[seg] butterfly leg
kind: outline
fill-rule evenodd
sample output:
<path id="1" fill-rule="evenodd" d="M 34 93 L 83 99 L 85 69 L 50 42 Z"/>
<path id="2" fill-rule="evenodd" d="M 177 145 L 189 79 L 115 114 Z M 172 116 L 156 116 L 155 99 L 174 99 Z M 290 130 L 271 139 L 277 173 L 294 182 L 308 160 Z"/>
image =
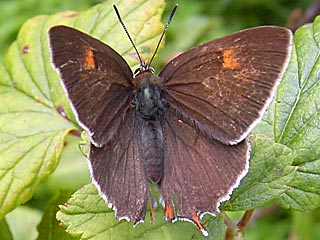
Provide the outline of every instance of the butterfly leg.
<path id="1" fill-rule="evenodd" d="M 150 222 L 153 223 L 155 214 L 155 209 L 157 206 L 157 204 L 155 200 L 154 199 L 153 195 L 150 193 L 150 202 L 151 200 L 150 209 Z"/>
<path id="2" fill-rule="evenodd" d="M 192 220 L 193 222 L 199 229 L 203 234 L 204 236 L 208 236 L 209 234 L 208 232 L 201 222 L 199 217 L 197 213 L 194 213 L 192 216 Z"/>

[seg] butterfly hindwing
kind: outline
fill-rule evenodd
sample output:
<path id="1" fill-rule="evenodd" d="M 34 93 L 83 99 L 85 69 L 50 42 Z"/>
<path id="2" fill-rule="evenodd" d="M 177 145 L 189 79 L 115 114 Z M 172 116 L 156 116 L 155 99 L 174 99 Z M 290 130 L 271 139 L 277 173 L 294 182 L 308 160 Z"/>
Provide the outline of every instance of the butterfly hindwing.
<path id="1" fill-rule="evenodd" d="M 60 73 L 62 82 L 80 124 L 90 133 L 92 142 L 97 146 L 101 146 L 113 137 L 120 128 L 125 110 L 129 105 L 133 97 L 132 90 L 132 72 L 130 68 L 123 58 L 109 46 L 90 36 L 75 29 L 64 26 L 55 26 L 50 29 L 49 34 L 53 63 Z"/>
<path id="2" fill-rule="evenodd" d="M 90 164 L 90 170 L 93 181 L 106 201 L 116 210 L 116 216 L 120 219 L 124 218 L 131 221 L 138 222 L 144 219 L 146 212 L 148 199 L 151 195 L 150 190 L 142 164 L 139 130 L 136 119 L 133 111 L 128 111 L 125 115 L 125 120 L 117 134 L 111 141 L 102 147 L 98 147 L 91 145 L 89 157 Z"/>
<path id="3" fill-rule="evenodd" d="M 226 145 L 216 140 L 204 135 L 198 130 L 185 122 L 176 114 L 175 110 L 171 109 L 167 112 L 163 123 L 166 149 L 164 159 L 164 172 L 160 187 L 160 191 L 165 204 L 176 204 L 176 208 L 178 217 L 191 220 L 196 215 L 200 217 L 203 213 L 210 213 L 215 216 L 219 211 L 218 208 L 221 201 L 227 200 L 232 191 L 239 183 L 243 176 L 247 173 L 249 165 L 249 146 L 246 140 L 234 145 Z"/>
<path id="4" fill-rule="evenodd" d="M 290 52 L 291 40 L 291 34 L 288 29 L 277 27 L 257 27 L 229 35 L 209 42 L 191 49 L 183 53 L 169 62 L 161 72 L 160 76 L 164 82 L 164 97 L 176 111 L 180 113 L 182 118 L 212 137 L 226 144 L 234 144 L 243 140 L 261 117 L 263 112 L 270 101 L 282 74 L 287 64 Z"/>

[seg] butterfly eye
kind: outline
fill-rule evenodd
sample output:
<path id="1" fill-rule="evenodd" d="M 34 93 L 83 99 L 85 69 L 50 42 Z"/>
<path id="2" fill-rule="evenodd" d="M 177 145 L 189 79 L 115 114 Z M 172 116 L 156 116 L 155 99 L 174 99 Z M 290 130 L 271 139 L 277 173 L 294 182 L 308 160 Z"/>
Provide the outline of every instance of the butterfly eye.
<path id="1" fill-rule="evenodd" d="M 148 70 L 152 73 L 155 73 L 155 69 L 149 66 Z"/>
<path id="2" fill-rule="evenodd" d="M 139 68 L 135 70 L 133 76 L 134 78 L 138 76 L 141 72 L 141 68 Z"/>

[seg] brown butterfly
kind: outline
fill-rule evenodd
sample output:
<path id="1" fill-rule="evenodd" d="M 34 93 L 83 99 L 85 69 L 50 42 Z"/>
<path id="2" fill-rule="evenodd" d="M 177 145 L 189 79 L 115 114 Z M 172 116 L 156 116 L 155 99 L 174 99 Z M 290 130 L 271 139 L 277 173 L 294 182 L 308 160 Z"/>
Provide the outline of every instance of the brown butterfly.
<path id="1" fill-rule="evenodd" d="M 49 31 L 50 46 L 54 66 L 59 70 L 63 86 L 79 123 L 91 135 L 91 147 L 89 155 L 90 168 L 92 179 L 100 194 L 115 211 L 117 218 L 137 223 L 144 220 L 148 201 L 151 201 L 151 214 L 155 203 L 148 182 L 153 182 L 158 185 L 166 219 L 170 221 L 177 219 L 190 221 L 197 225 L 204 235 L 209 235 L 201 222 L 202 216 L 207 213 L 216 216 L 219 212 L 219 204 L 229 198 L 233 190 L 248 171 L 250 147 L 246 139 L 249 133 L 261 118 L 263 113 L 272 99 L 282 75 L 288 63 L 291 48 L 292 34 L 285 28 L 270 26 L 247 29 L 203 44 L 193 48 L 172 59 L 157 76 L 149 64 L 144 64 L 140 57 L 140 67 L 133 73 L 124 59 L 108 45 L 78 30 L 64 26 L 54 26 Z M 176 10 L 175 6 L 163 33 L 162 38 Z M 119 13 L 114 7 L 122 25 Z"/>

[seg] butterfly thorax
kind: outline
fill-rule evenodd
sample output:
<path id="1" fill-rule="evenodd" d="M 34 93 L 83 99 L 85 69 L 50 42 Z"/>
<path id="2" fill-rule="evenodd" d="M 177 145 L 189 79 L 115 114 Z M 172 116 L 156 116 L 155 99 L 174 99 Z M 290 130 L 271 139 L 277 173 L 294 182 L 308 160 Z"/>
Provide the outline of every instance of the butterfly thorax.
<path id="1" fill-rule="evenodd" d="M 134 84 L 136 88 L 136 92 L 134 98 L 134 103 L 136 114 L 143 119 L 149 121 L 155 121 L 160 119 L 168 108 L 168 104 L 162 97 L 161 89 L 162 87 L 162 81 L 159 77 L 152 73 L 152 71 L 144 72 L 138 75 L 134 80 Z"/>
<path id="2" fill-rule="evenodd" d="M 164 115 L 168 107 L 167 102 L 161 97 L 161 79 L 151 72 L 144 72 L 137 76 L 135 79 L 137 90 L 134 99 L 135 112 L 139 125 L 142 154 L 142 160 L 148 180 L 152 182 L 158 182 L 161 180 L 163 168 L 163 153 L 164 149 L 163 142 L 163 134 L 160 122 Z"/>

